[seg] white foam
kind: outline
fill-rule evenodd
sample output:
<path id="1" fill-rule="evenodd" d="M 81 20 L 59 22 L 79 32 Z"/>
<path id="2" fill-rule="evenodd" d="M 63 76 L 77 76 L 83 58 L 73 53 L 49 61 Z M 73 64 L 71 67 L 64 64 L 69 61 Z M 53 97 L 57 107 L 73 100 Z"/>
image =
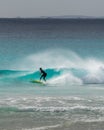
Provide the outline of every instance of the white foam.
<path id="1" fill-rule="evenodd" d="M 85 83 L 104 83 L 104 70 L 98 65 L 99 66 L 95 67 L 92 69 L 91 70 L 83 79 Z M 95 68 L 95 69 L 94 70 L 94 68 Z"/>
<path id="2" fill-rule="evenodd" d="M 70 84 L 70 85 L 75 84 L 79 85 L 77 84 L 81 85 L 82 83 L 81 79 L 78 78 L 69 73 L 65 73 L 57 77 L 55 77 L 48 81 L 48 83 L 53 84 L 57 85 L 56 84 L 60 85 L 58 84 L 62 85 L 66 85 Z"/>
<path id="3" fill-rule="evenodd" d="M 62 126 L 60 124 L 56 124 L 58 125 L 48 126 L 38 127 L 30 129 L 21 129 L 24 130 L 45 130 L 55 128 L 60 128 Z"/>

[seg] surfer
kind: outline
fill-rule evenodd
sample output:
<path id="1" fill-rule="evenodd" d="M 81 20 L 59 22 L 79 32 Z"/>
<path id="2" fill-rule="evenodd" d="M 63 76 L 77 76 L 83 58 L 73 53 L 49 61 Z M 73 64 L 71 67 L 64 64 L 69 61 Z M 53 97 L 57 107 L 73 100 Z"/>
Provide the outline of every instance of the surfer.
<path id="1" fill-rule="evenodd" d="M 47 75 L 47 74 L 41 67 L 40 70 L 41 74 L 40 81 L 43 77 L 44 82 L 45 81 L 47 80 L 45 79 Z"/>

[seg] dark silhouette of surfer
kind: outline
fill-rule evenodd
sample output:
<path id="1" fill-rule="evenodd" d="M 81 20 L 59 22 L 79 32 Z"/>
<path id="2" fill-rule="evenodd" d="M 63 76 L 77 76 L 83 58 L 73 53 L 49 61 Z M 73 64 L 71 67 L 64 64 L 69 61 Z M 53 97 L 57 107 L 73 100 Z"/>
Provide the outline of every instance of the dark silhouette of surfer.
<path id="1" fill-rule="evenodd" d="M 44 82 L 45 81 L 47 80 L 45 79 L 47 75 L 47 74 L 41 67 L 40 70 L 41 74 L 40 81 L 43 77 Z"/>

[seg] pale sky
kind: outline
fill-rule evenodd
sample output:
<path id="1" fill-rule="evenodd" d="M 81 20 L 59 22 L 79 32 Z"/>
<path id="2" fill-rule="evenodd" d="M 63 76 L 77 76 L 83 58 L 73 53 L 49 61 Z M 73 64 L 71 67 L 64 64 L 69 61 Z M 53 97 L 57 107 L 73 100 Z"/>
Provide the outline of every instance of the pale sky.
<path id="1" fill-rule="evenodd" d="M 53 16 L 70 15 L 76 15 L 93 16 L 104 16 L 104 0 L 0 0 L 0 17 L 31 17 L 48 16 Z"/>

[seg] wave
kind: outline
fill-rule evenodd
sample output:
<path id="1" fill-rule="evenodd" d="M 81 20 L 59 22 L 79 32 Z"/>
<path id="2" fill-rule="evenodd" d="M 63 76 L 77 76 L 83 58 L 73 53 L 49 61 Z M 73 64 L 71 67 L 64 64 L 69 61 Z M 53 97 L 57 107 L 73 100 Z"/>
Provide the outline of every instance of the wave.
<path id="1" fill-rule="evenodd" d="M 44 68 L 48 75 L 47 76 L 47 82 L 53 84 L 53 83 L 56 84 L 104 84 L 104 65 L 103 61 L 100 61 L 94 58 L 89 57 L 87 58 L 83 58 L 77 54 L 69 50 L 65 49 L 55 49 L 53 50 L 49 50 L 40 52 L 36 52 L 36 54 L 33 54 L 26 57 L 20 61 L 18 62 L 22 64 L 21 65 L 20 70 L 22 71 L 14 70 L 0 70 L 0 82 L 6 81 L 8 82 L 12 81 L 21 82 L 19 81 L 24 82 L 22 81 L 28 82 L 32 79 L 38 79 L 40 78 L 39 67 L 40 67 Z M 23 71 L 24 69 L 27 70 L 27 66 L 33 71 Z M 19 66 L 18 63 L 16 61 L 16 66 L 20 67 Z M 57 57 L 57 58 L 54 57 L 58 56 Z M 34 69 L 35 67 L 35 71 Z"/>
<path id="2" fill-rule="evenodd" d="M 37 119 L 37 113 L 38 115 L 38 116 L 43 117 L 43 114 L 48 116 L 50 118 L 51 115 L 55 116 L 55 117 L 60 115 L 60 118 L 66 118 L 66 116 L 67 114 L 67 118 L 71 119 L 74 118 L 79 120 L 79 117 L 81 120 L 81 116 L 86 122 L 86 119 L 96 119 L 96 115 L 97 115 L 98 119 L 104 115 L 104 107 L 103 105 L 104 97 L 94 97 L 94 99 L 92 98 L 83 98 L 79 96 L 79 97 L 70 96 L 64 97 L 50 97 L 44 96 L 46 97 L 41 96 L 37 97 L 31 96 L 33 97 L 23 97 L 17 96 L 12 98 L 8 98 L 8 96 L 4 98 L 3 98 L 0 103 L 0 114 L 3 113 L 8 113 L 12 114 L 17 113 L 23 114 L 23 115 L 27 113 L 32 113 L 32 115 L 36 116 Z"/>
<path id="3" fill-rule="evenodd" d="M 47 82 L 53 84 L 51 83 L 56 84 L 103 84 L 104 82 L 104 72 L 103 74 L 104 70 L 101 68 L 98 69 L 100 70 L 95 73 L 92 73 L 85 69 L 69 68 L 62 68 L 58 69 L 54 68 L 48 68 L 44 70 L 47 72 Z M 38 71 L 33 72 L 29 71 L 22 71 L 6 70 L 0 70 L 0 82 L 5 82 L 5 81 L 9 82 L 12 81 L 16 82 L 14 81 L 23 82 L 28 82 L 34 79 L 38 80 L 40 77 L 40 72 Z"/>
<path id="4" fill-rule="evenodd" d="M 16 107 L 0 107 L 0 112 L 68 112 L 72 111 L 77 112 L 77 110 L 79 114 L 80 112 L 80 111 L 84 113 L 85 111 L 87 114 L 88 110 L 90 112 L 96 112 L 94 113 L 100 112 L 98 113 L 102 112 L 103 114 L 104 108 L 104 107 L 100 108 L 102 107 L 94 107 L 80 106 L 77 106 L 73 107 L 26 107 L 22 108 Z"/>

